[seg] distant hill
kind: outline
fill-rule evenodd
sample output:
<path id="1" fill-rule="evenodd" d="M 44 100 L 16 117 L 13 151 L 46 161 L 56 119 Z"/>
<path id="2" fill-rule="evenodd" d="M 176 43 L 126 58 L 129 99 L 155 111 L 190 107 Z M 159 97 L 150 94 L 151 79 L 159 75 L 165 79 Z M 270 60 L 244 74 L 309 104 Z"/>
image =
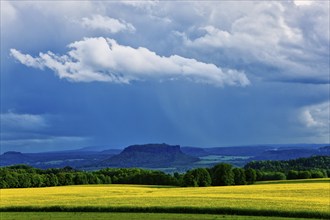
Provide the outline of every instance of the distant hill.
<path id="1" fill-rule="evenodd" d="M 148 144 L 144 145 L 133 145 L 126 148 L 118 155 L 116 155 L 104 161 L 100 164 L 101 166 L 118 167 L 140 167 L 151 168 L 174 167 L 181 166 L 194 163 L 200 160 L 196 157 L 190 156 L 183 153 L 178 145 L 156 144 Z"/>
<path id="2" fill-rule="evenodd" d="M 321 155 L 330 156 L 330 148 L 329 144 L 313 144 L 265 145 L 243 146 L 206 148 L 198 147 L 181 147 L 177 145 L 157 144 L 147 144 L 143 145 L 133 145 L 128 147 L 123 150 L 119 149 L 109 149 L 104 146 L 92 146 L 73 150 L 35 153 L 25 153 L 10 151 L 0 155 L 0 166 L 8 166 L 18 164 L 24 164 L 39 168 L 61 168 L 66 166 L 70 166 L 74 168 L 86 170 L 94 170 L 109 167 L 130 167 L 153 168 L 166 168 L 161 170 L 166 172 L 183 171 L 197 167 L 210 167 L 222 162 L 229 163 L 235 166 L 243 166 L 250 161 L 271 160 L 286 160 Z"/>
<path id="3" fill-rule="evenodd" d="M 207 148 L 189 147 L 183 147 L 181 148 L 184 153 L 189 155 L 198 157 L 202 157 L 210 155 L 233 156 L 246 156 L 250 157 L 250 160 L 282 160 L 293 159 L 303 157 L 308 157 L 316 155 L 330 155 L 330 146 L 326 145 L 318 144 L 300 144 L 293 145 L 270 145 L 244 146 L 222 147 Z"/>
<path id="4" fill-rule="evenodd" d="M 234 156 L 255 156 L 261 154 L 265 151 L 271 149 L 275 148 L 271 146 L 234 146 L 232 147 L 223 147 L 211 148 L 207 148 L 204 150 L 208 152 L 211 154 L 217 155 Z"/>
<path id="5" fill-rule="evenodd" d="M 0 165 L 3 166 L 11 165 L 16 164 L 22 164 L 31 163 L 33 160 L 33 158 L 31 158 L 27 155 L 20 152 L 13 151 L 9 151 L 0 156 Z"/>
<path id="6" fill-rule="evenodd" d="M 75 168 L 88 167 L 92 163 L 99 162 L 114 155 L 119 153 L 119 150 L 111 150 L 102 152 L 94 151 L 90 151 L 78 149 L 79 150 L 57 151 L 52 152 L 30 153 L 24 153 L 12 151 L 5 152 L 4 154 L 0 155 L 0 166 L 8 166 L 18 164 L 24 164 L 32 166 L 38 168 L 61 168 L 66 166 L 70 166 Z"/>
<path id="7" fill-rule="evenodd" d="M 305 148 L 297 146 L 297 147 L 286 148 L 286 147 L 279 148 L 267 150 L 260 154 L 254 157 L 253 160 L 287 160 L 307 157 L 320 155 L 321 156 L 328 156 L 330 155 L 330 151 L 329 146 L 325 146 L 316 148 Z"/>
<path id="8" fill-rule="evenodd" d="M 319 153 L 326 155 L 330 155 L 330 146 L 323 146 L 325 147 L 320 147 L 319 149 Z"/>
<path id="9" fill-rule="evenodd" d="M 181 151 L 186 154 L 189 155 L 197 157 L 200 157 L 210 155 L 210 152 L 207 152 L 204 148 L 192 147 L 181 147 Z"/>

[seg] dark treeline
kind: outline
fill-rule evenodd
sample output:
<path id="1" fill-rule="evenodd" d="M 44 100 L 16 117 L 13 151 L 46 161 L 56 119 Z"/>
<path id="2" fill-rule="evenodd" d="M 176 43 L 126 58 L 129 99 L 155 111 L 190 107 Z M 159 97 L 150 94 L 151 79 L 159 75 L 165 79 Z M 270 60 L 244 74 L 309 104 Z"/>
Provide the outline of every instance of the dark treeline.
<path id="1" fill-rule="evenodd" d="M 256 181 L 256 171 L 252 169 L 234 168 L 228 164 L 222 163 L 210 168 L 198 168 L 190 170 L 183 174 L 175 173 L 173 175 L 167 174 L 161 171 L 140 169 L 141 168 L 108 168 L 97 171 L 89 172 L 76 170 L 70 167 L 46 169 L 46 170 L 35 168 L 25 165 L 17 165 L 0 168 L 0 188 L 18 188 L 41 187 L 73 185 L 92 184 L 132 184 L 155 185 L 188 186 L 208 186 L 212 185 L 217 186 L 251 184 Z"/>
<path id="2" fill-rule="evenodd" d="M 211 168 L 198 168 L 190 170 L 182 174 L 178 173 L 171 175 L 160 171 L 135 168 L 108 168 L 97 171 L 89 172 L 76 170 L 70 167 L 46 169 L 44 170 L 25 165 L 17 165 L 0 168 L 0 188 L 17 188 L 40 187 L 91 184 L 131 184 L 154 185 L 189 186 L 218 186 L 239 185 L 252 184 L 256 181 L 293 179 L 324 178 L 329 176 L 330 156 L 319 156 L 317 157 L 303 158 L 295 160 L 285 161 L 264 161 L 250 162 L 243 168 L 234 167 L 229 164 L 221 163 L 216 165 Z"/>
<path id="3" fill-rule="evenodd" d="M 252 168 L 257 170 L 266 171 L 270 171 L 287 172 L 290 170 L 295 170 L 300 171 L 317 169 L 321 169 L 330 170 L 330 156 L 311 156 L 313 157 L 304 158 L 300 158 L 291 160 L 273 161 L 275 160 L 257 161 L 252 161 L 245 165 L 245 168 Z"/>
<path id="4" fill-rule="evenodd" d="M 256 181 L 283 180 L 319 178 L 326 178 L 330 176 L 330 156 L 313 156 L 308 158 L 301 158 L 293 160 L 283 161 L 253 161 L 249 163 L 243 168 L 237 168 L 225 163 L 218 164 L 211 168 L 198 168 L 187 172 L 183 176 L 181 183 L 182 186 L 207 186 L 211 185 L 216 186 L 239 185 L 252 184 Z"/>
<path id="5" fill-rule="evenodd" d="M 245 165 L 245 169 L 251 168 L 256 170 L 257 176 L 257 181 L 271 180 L 294 179 L 322 178 L 330 176 L 330 156 L 313 156 L 308 158 L 301 158 L 292 160 L 280 161 L 273 161 L 269 160 L 265 161 L 252 161 Z"/>
<path id="6" fill-rule="evenodd" d="M 48 169 L 44 170 L 25 165 L 15 165 L 13 166 L 0 168 L 0 188 L 18 188 L 39 187 L 60 186 L 69 185 L 92 184 L 111 184 L 111 178 L 102 174 L 98 174 L 93 172 L 84 172 L 75 170 L 71 167 L 57 168 Z"/>
<path id="7" fill-rule="evenodd" d="M 184 174 L 181 174 L 181 178 L 179 178 L 180 186 L 192 186 L 196 187 L 201 186 L 219 186 L 240 185 L 253 184 L 256 180 L 256 171 L 250 168 L 246 169 L 240 168 L 234 168 L 232 165 L 224 163 L 220 163 L 211 168 L 198 168 L 188 171 Z"/>
<path id="8" fill-rule="evenodd" d="M 147 170 L 135 168 L 109 168 L 92 172 L 88 172 L 76 170 L 70 167 L 46 169 L 46 170 L 34 168 L 26 165 L 15 165 L 13 166 L 0 168 L 0 188 L 18 188 L 41 187 L 73 185 L 94 184 L 134 184 L 157 185 L 178 185 L 178 180 L 171 175 L 165 173 L 160 171 Z"/>
<path id="9" fill-rule="evenodd" d="M 98 175 L 102 175 L 107 176 L 111 178 L 113 184 L 132 184 L 153 185 L 179 185 L 178 180 L 173 176 L 169 174 L 167 174 L 161 171 L 152 170 L 148 170 L 137 168 L 108 168 L 93 172 Z"/>

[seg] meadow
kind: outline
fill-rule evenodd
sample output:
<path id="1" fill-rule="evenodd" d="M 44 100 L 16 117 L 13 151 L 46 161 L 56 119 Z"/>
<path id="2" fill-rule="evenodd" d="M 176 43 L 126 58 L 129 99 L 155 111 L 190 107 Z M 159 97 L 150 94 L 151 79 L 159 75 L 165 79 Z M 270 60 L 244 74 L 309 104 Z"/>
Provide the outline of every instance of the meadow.
<path id="1" fill-rule="evenodd" d="M 264 184 L 247 185 L 241 186 L 182 188 L 178 187 L 149 186 L 137 185 L 91 185 L 38 188 L 6 189 L 1 189 L 1 198 L 0 211 L 60 211 L 79 212 L 83 211 L 92 212 L 144 212 L 164 213 L 217 214 L 240 215 L 296 217 L 307 218 L 330 218 L 330 212 L 329 208 L 330 198 L 330 179 L 314 179 L 302 181 L 268 182 Z"/>
<path id="2" fill-rule="evenodd" d="M 245 220 L 249 219 L 258 220 L 303 220 L 300 218 L 272 217 L 254 216 L 221 215 L 203 214 L 187 214 L 165 213 L 116 213 L 94 212 L 2 212 L 0 215 L 0 220 L 50 220 L 62 220 L 66 219 L 71 220 L 88 220 L 92 219 L 97 220 L 123 220 L 127 219 L 132 220 L 142 220 L 140 219 L 149 220 L 208 220 Z"/>

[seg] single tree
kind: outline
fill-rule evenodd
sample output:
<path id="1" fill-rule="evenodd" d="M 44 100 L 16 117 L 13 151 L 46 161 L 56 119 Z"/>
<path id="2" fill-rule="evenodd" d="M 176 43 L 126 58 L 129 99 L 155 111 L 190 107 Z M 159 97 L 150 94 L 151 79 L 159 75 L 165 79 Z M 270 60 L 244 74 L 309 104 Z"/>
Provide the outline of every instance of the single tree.
<path id="1" fill-rule="evenodd" d="M 212 168 L 212 184 L 216 186 L 225 186 L 234 185 L 235 183 L 234 178 L 234 174 L 232 169 L 232 165 L 223 163 L 220 163 Z"/>
<path id="2" fill-rule="evenodd" d="M 250 168 L 249 168 L 245 170 L 246 180 L 248 184 L 253 184 L 256 180 L 256 175 L 257 177 L 256 172 L 254 169 Z"/>
<path id="3" fill-rule="evenodd" d="M 244 169 L 240 168 L 234 168 L 233 171 L 234 175 L 234 179 L 235 185 L 245 185 L 247 184 L 246 179 L 245 173 Z"/>

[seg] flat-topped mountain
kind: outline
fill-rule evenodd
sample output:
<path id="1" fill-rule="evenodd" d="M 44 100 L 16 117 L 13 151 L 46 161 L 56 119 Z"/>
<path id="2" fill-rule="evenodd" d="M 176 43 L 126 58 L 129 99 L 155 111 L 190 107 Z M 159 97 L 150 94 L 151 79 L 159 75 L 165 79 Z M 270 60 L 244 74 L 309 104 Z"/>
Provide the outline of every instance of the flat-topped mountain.
<path id="1" fill-rule="evenodd" d="M 198 158 L 184 154 L 181 150 L 179 145 L 155 144 L 148 144 L 144 145 L 133 145 L 126 148 L 118 155 L 116 155 L 107 160 L 102 163 L 103 166 L 120 167 L 148 167 L 146 168 L 172 167 L 190 164 L 195 162 L 199 160 Z"/>

